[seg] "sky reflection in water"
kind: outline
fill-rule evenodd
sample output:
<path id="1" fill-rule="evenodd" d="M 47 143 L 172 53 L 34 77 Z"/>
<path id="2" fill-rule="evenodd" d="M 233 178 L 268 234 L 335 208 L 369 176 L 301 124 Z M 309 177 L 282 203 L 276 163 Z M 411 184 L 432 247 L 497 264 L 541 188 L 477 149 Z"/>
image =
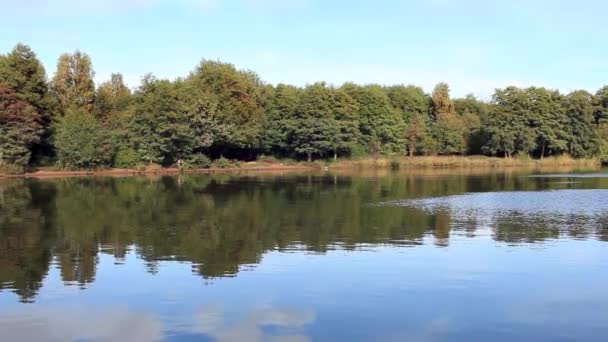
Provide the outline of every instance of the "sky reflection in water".
<path id="1" fill-rule="evenodd" d="M 108 179 L 18 180 L 0 181 L 0 336 L 12 341 L 47 340 L 164 340 L 275 341 L 340 340 L 476 340 L 549 339 L 604 340 L 608 317 L 608 296 L 603 285 L 608 280 L 607 179 L 587 176 L 578 183 L 559 183 L 515 173 L 498 173 L 485 175 L 448 175 L 440 177 L 400 174 L 372 177 L 317 175 L 260 176 L 219 176 Z"/>

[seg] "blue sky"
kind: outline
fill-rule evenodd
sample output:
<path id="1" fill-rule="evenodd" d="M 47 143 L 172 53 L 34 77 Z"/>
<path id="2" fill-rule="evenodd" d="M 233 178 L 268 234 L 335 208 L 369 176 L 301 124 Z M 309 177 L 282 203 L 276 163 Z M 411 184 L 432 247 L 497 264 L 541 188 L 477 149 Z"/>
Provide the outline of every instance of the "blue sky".
<path id="1" fill-rule="evenodd" d="M 603 1 L 524 0 L 496 1 L 468 0 L 385 0 L 365 1 L 349 0 L 19 0 L 0 0 L 0 51 L 7 52 L 19 41 L 31 45 L 44 63 L 51 77 L 60 53 L 81 49 L 92 57 L 98 82 L 107 79 L 112 72 L 122 72 L 130 86 L 137 86 L 142 75 L 149 71 L 162 78 L 185 76 L 202 59 L 218 59 L 258 72 L 265 81 L 272 83 L 282 82 L 302 85 L 322 80 L 338 85 L 344 82 L 395 84 L 417 84 L 429 91 L 439 81 L 449 82 L 455 97 L 471 93 L 487 98 L 496 87 L 538 85 L 568 91 L 581 88 L 594 91 L 608 82 L 608 23 L 605 19 L 608 3 Z"/>

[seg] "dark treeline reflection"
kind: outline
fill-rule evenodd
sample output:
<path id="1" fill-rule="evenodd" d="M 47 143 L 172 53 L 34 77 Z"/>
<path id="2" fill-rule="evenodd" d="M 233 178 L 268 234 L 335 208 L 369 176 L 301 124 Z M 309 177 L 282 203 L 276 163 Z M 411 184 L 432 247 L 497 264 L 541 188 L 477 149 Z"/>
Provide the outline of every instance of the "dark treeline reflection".
<path id="1" fill-rule="evenodd" d="M 258 263 L 263 253 L 269 250 L 304 249 L 317 252 L 323 252 L 336 247 L 350 249 L 366 244 L 394 244 L 414 246 L 430 241 L 439 246 L 447 246 L 454 231 L 473 237 L 477 230 L 489 227 L 495 240 L 512 243 L 540 241 L 563 236 L 594 237 L 608 240 L 603 224 L 581 224 L 565 232 L 540 216 L 531 221 L 526 219 L 488 225 L 487 218 L 478 215 L 455 220 L 449 209 L 433 213 L 420 209 L 395 206 L 376 206 L 372 204 L 394 200 L 463 194 L 469 192 L 520 190 L 546 190 L 556 185 L 546 179 L 523 177 L 514 174 L 503 173 L 480 177 L 460 175 L 430 177 L 402 174 L 380 177 L 367 177 L 304 175 L 247 177 L 243 176 L 193 176 L 152 178 L 93 178 L 49 180 L 7 180 L 0 182 L 0 289 L 14 290 L 23 301 L 33 301 L 51 265 L 57 265 L 64 283 L 84 287 L 94 281 L 100 253 L 113 255 L 117 264 L 125 261 L 126 253 L 133 252 L 144 261 L 149 272 L 157 272 L 159 260 L 174 260 L 192 262 L 194 272 L 204 277 L 236 276 L 240 265 Z M 607 188 L 606 179 L 596 178 L 578 184 L 577 188 Z M 569 184 L 559 184 L 560 189 Z"/>

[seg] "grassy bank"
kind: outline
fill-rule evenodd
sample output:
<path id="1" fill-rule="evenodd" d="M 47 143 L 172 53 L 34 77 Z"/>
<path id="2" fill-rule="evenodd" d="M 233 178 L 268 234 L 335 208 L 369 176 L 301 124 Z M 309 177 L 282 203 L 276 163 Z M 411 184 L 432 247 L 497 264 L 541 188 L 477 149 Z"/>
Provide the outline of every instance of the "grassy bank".
<path id="1" fill-rule="evenodd" d="M 107 176 L 162 175 L 169 175 L 183 173 L 227 173 L 250 172 L 272 172 L 328 170 L 352 170 L 356 171 L 367 170 L 385 170 L 389 171 L 392 169 L 415 170 L 452 169 L 485 170 L 496 168 L 555 168 L 560 167 L 583 168 L 596 168 L 601 166 L 599 159 L 575 159 L 568 156 L 550 157 L 539 160 L 528 158 L 500 158 L 480 156 L 428 156 L 406 157 L 383 157 L 375 158 L 371 157 L 331 160 L 318 160 L 312 163 L 302 162 L 291 160 L 279 160 L 272 158 L 262 158 L 255 162 L 245 162 L 231 161 L 222 167 L 216 165 L 206 168 L 186 168 L 182 170 L 170 167 L 166 168 L 155 165 L 133 169 L 66 170 L 55 168 L 44 168 L 20 174 L 0 171 L 0 178 L 15 177 L 34 177 L 38 178 L 57 177 Z"/>
<path id="2" fill-rule="evenodd" d="M 331 168 L 343 168 L 347 169 L 352 168 L 366 169 L 375 168 L 440 168 L 487 168 L 510 167 L 557 167 L 562 166 L 585 167 L 598 167 L 602 165 L 599 159 L 576 159 L 566 156 L 549 157 L 542 159 L 520 158 L 502 158 L 479 156 L 418 156 L 414 157 L 398 157 L 360 158 L 339 160 L 333 163 L 327 165 Z"/>

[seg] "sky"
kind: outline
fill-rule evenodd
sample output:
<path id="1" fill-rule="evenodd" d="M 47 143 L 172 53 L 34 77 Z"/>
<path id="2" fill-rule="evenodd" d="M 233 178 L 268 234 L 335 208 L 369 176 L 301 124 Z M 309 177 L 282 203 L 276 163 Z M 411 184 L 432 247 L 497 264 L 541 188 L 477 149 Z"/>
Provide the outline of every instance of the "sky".
<path id="1" fill-rule="evenodd" d="M 605 19 L 608 2 L 600 0 L 373 0 L 49 0 L 0 0 L 0 53 L 7 53 L 18 41 L 30 45 L 42 60 L 50 78 L 54 72 L 58 55 L 78 49 L 91 55 L 96 73 L 96 82 L 103 82 L 114 72 L 122 72 L 129 86 L 136 87 L 144 74 L 153 72 L 157 77 L 171 79 L 187 75 L 202 59 L 219 60 L 235 64 L 238 68 L 254 70 L 265 82 L 304 85 L 319 81 L 339 85 L 345 82 L 391 84 L 415 84 L 430 92 L 437 82 L 448 82 L 455 97 L 471 93 L 488 99 L 495 89 L 510 85 L 525 86 L 535 85 L 568 91 L 581 88 L 594 92 L 608 82 L 608 23 Z"/>

